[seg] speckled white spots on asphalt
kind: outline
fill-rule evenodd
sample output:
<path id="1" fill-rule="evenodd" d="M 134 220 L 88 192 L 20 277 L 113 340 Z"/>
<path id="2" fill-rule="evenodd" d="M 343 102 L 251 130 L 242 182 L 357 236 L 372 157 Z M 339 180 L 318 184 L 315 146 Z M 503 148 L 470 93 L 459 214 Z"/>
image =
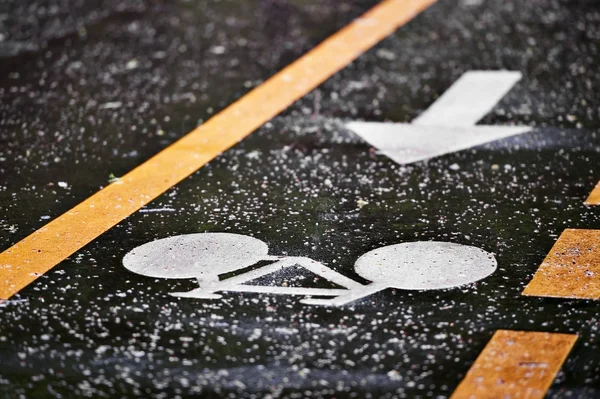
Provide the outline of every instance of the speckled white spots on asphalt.
<path id="1" fill-rule="evenodd" d="M 398 34 L 393 35 L 234 148 L 149 205 L 148 209 L 174 209 L 134 214 L 9 301 L 0 302 L 0 397 L 139 397 L 320 398 L 324 397 L 421 398 L 449 397 L 496 329 L 579 333 L 579 339 L 546 397 L 600 397 L 600 312 L 597 301 L 521 297 L 520 293 L 564 227 L 599 229 L 600 208 L 581 204 L 597 182 L 600 147 L 598 102 L 600 10 L 590 1 L 464 1 L 441 1 Z M 6 0 L 18 18 L 1 26 L 4 48 L 31 51 L 20 44 L 41 37 L 40 52 L 15 59 L 1 58 L 0 69 L 6 72 L 0 84 L 0 241 L 5 249 L 45 223 L 38 216 L 55 217 L 107 184 L 110 175 L 121 176 L 239 97 L 378 1 L 217 1 L 55 0 L 51 6 L 41 1 Z M 216 301 L 171 297 L 170 292 L 188 292 L 198 286 L 193 279 L 159 279 L 131 273 L 122 266 L 123 256 L 133 248 L 163 237 L 219 231 L 254 236 L 267 243 L 272 254 L 315 259 L 333 270 L 368 285 L 352 268 L 358 257 L 376 248 L 412 241 L 446 241 L 475 246 L 496 255 L 499 269 L 486 279 L 452 289 L 431 291 L 385 290 L 339 308 L 307 306 L 296 296 L 227 291 Z M 403 167 L 377 153 L 343 125 L 347 121 L 401 122 L 415 119 L 467 70 L 500 69 L 521 70 L 524 78 L 485 116 L 480 125 L 533 127 L 531 132 Z M 327 289 L 342 288 L 306 269 L 292 266 L 248 284 Z M 120 108 L 99 110 L 102 103 L 121 102 Z M 210 46 L 225 46 L 226 54 L 212 54 Z M 131 58 L 139 61 L 136 69 L 124 68 Z"/>

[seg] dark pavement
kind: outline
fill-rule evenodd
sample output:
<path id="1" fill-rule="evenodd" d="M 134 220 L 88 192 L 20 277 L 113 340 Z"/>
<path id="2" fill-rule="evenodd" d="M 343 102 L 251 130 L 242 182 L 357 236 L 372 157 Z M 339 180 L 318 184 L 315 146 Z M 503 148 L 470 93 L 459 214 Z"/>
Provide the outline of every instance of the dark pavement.
<path id="1" fill-rule="evenodd" d="M 496 329 L 530 330 L 579 334 L 579 339 L 547 394 L 553 398 L 600 398 L 600 301 L 525 297 L 520 294 L 564 228 L 600 229 L 600 208 L 582 205 L 600 176 L 600 8 L 595 1 L 524 1 L 441 0 L 262 128 L 0 305 L 0 397 L 298 397 L 449 397 Z M 372 1 L 36 1 L 30 4 L 9 0 L 0 5 L 0 250 L 4 250 L 107 185 L 111 175 L 122 176 L 249 91 L 376 4 Z M 387 290 L 341 308 L 306 306 L 293 296 L 228 292 L 219 301 L 173 298 L 167 293 L 194 289 L 194 281 L 153 279 L 132 273 L 122 266 L 123 256 L 135 247 L 159 238 L 200 232 L 226 232 L 255 236 L 268 244 L 271 254 L 309 257 L 363 283 L 353 270 L 355 259 L 374 248 L 414 240 L 440 240 L 475 246 L 495 254 L 499 269 L 486 280 L 458 288 L 435 291 Z M 481 122 L 485 125 L 531 125 L 529 133 L 400 167 L 343 127 L 351 120 L 411 122 L 468 70 L 519 70 L 524 77 Z M 264 279 L 328 288 L 328 283 L 298 268 Z"/>

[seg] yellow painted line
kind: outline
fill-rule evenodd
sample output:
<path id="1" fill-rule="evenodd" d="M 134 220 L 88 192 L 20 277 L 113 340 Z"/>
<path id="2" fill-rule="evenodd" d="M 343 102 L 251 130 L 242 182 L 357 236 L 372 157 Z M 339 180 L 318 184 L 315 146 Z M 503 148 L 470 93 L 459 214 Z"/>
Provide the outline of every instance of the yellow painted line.
<path id="1" fill-rule="evenodd" d="M 590 195 L 585 202 L 586 205 L 600 205 L 600 182 L 599 182 L 592 191 Z"/>
<path id="2" fill-rule="evenodd" d="M 553 297 L 587 299 L 600 299 L 600 230 L 565 229 L 545 259 L 536 272 L 531 282 L 527 285 L 522 294 L 530 296 Z"/>
<path id="3" fill-rule="evenodd" d="M 577 339 L 578 335 L 537 332 L 498 330 L 475 361 L 465 377 L 452 395 L 450 399 L 496 399 L 501 398 L 542 399 L 550 386 Z"/>
<path id="4" fill-rule="evenodd" d="M 224 151 L 233 146 L 293 103 L 315 88 L 398 28 L 412 19 L 437 0 L 386 0 L 376 6 L 258 87 L 211 119 L 127 174 L 117 183 L 111 184 L 7 250 L 0 254 L 0 299 L 7 299 L 69 256 L 185 178 L 196 171 Z"/>

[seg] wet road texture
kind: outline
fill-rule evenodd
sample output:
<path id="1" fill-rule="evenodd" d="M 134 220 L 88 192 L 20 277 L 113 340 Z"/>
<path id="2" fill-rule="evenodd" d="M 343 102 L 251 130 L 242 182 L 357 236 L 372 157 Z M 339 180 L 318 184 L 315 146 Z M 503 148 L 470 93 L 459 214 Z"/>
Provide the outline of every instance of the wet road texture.
<path id="1" fill-rule="evenodd" d="M 600 301 L 527 297 L 520 294 L 564 228 L 600 229 L 600 208 L 582 205 L 600 177 L 600 8 L 595 1 L 539 0 L 524 1 L 440 0 L 237 145 L 0 304 L 0 397 L 131 397 L 437 397 L 449 397 L 497 329 L 530 330 L 579 334 L 579 339 L 546 395 L 555 398 L 600 398 Z M 0 250 L 5 250 L 138 165 L 193 129 L 372 7 L 377 1 L 229 0 L 168 1 L 4 0 L 0 5 Z M 253 236 L 267 243 L 272 254 L 310 257 L 361 283 L 352 268 L 357 257 L 375 248 L 408 241 L 437 240 L 476 246 L 497 256 L 499 270 L 485 280 L 458 288 L 432 291 L 385 290 L 338 309 L 304 305 L 294 296 L 230 292 L 218 300 L 175 298 L 167 293 L 194 289 L 194 281 L 156 279 L 131 273 L 122 266 L 123 255 L 146 242 L 175 235 L 202 232 L 227 232 Z M 523 78 L 480 122 L 487 125 L 528 125 L 531 132 L 402 167 L 379 153 L 343 126 L 351 120 L 409 122 L 426 109 L 466 71 L 504 69 L 522 72 Z M 328 288 L 328 282 L 298 268 L 263 278 L 261 282 Z"/>

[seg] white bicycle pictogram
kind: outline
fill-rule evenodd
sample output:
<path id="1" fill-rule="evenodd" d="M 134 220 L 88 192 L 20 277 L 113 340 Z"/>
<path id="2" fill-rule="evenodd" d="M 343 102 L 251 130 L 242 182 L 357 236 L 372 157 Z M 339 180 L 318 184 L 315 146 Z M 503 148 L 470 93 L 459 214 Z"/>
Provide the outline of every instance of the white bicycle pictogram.
<path id="1" fill-rule="evenodd" d="M 130 251 L 123 259 L 124 266 L 130 271 L 149 277 L 169 279 L 196 279 L 200 287 L 187 292 L 170 293 L 177 297 L 204 299 L 218 299 L 223 296 L 217 292 L 228 291 L 307 296 L 299 301 L 310 305 L 341 306 L 388 288 L 404 290 L 426 290 L 450 288 L 472 283 L 487 277 L 496 270 L 497 264 L 494 255 L 476 247 L 447 242 L 433 241 L 408 242 L 377 248 L 359 257 L 354 266 L 354 272 L 371 283 L 361 284 L 309 257 L 270 256 L 267 244 L 256 238 L 239 234 L 223 233 L 199 233 L 169 237 L 144 244 Z M 293 266 L 299 266 L 342 287 L 338 289 L 253 285 L 245 283 Z M 221 280 L 219 276 L 248 268 L 262 261 L 274 262 Z"/>

